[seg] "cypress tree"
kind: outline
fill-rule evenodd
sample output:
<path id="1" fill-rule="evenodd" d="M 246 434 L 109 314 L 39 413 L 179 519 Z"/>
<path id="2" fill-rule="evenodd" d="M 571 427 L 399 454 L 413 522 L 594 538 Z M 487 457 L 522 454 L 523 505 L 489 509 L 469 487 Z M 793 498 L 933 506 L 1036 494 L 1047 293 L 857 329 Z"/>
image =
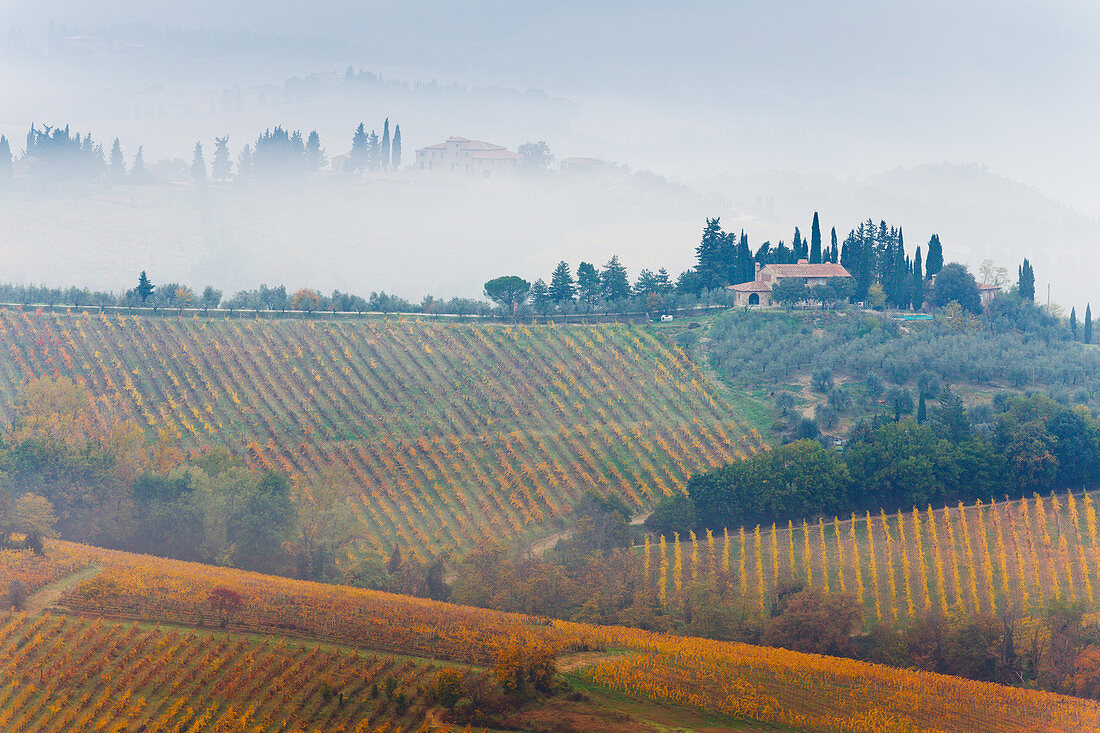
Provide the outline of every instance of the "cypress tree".
<path id="1" fill-rule="evenodd" d="M 1091 305 L 1087 303 L 1083 332 L 1083 340 L 1085 344 L 1091 344 L 1092 334 L 1092 326 Z"/>
<path id="2" fill-rule="evenodd" d="M 1035 283 L 1034 272 L 1027 258 L 1025 258 L 1020 266 L 1018 270 L 1018 292 L 1020 297 L 1029 302 L 1033 302 L 1035 294 Z"/>
<path id="3" fill-rule="evenodd" d="M 933 234 L 930 239 L 925 264 L 925 275 L 926 279 L 930 279 L 942 269 L 944 262 L 942 248 L 938 234 Z"/>
<path id="4" fill-rule="evenodd" d="M 384 122 L 384 129 L 381 141 L 381 165 L 384 170 L 389 167 L 391 159 L 391 142 L 388 116 Z"/>
<path id="5" fill-rule="evenodd" d="M 835 263 L 839 262 L 838 240 L 835 227 L 832 227 L 831 231 L 831 235 L 830 262 Z"/>
<path id="6" fill-rule="evenodd" d="M 921 249 L 918 245 L 915 253 L 911 279 L 911 304 L 914 310 L 922 310 L 924 298 L 924 279 L 922 270 Z"/>
<path id="7" fill-rule="evenodd" d="M 811 241 L 809 253 L 809 261 L 812 263 L 822 263 L 822 248 L 821 235 L 818 212 L 815 211 L 813 216 L 811 232 Z"/>
<path id="8" fill-rule="evenodd" d="M 807 245 L 802 238 L 798 227 L 795 227 L 791 250 L 792 249 L 794 260 L 808 258 Z"/>
<path id="9" fill-rule="evenodd" d="M 747 234 L 742 230 L 739 238 L 739 242 L 734 254 L 734 275 L 730 280 L 730 284 L 736 284 L 750 282 L 755 279 L 755 264 L 752 252 L 749 247 Z"/>
<path id="10" fill-rule="evenodd" d="M 922 424 L 926 421 L 926 398 L 923 390 L 919 395 L 917 414 L 917 423 Z"/>
<path id="11" fill-rule="evenodd" d="M 401 164 L 401 132 L 399 124 L 396 125 L 391 147 L 391 168 L 395 170 L 399 169 Z"/>
<path id="12" fill-rule="evenodd" d="M 4 136 L 0 134 L 0 182 L 9 181 L 13 176 L 13 160 L 8 139 Z"/>
<path id="13" fill-rule="evenodd" d="M 1069 318 L 1069 325 L 1071 332 L 1072 339 L 1076 342 L 1077 334 L 1077 328 L 1078 326 L 1075 308 L 1071 308 L 1071 312 Z"/>

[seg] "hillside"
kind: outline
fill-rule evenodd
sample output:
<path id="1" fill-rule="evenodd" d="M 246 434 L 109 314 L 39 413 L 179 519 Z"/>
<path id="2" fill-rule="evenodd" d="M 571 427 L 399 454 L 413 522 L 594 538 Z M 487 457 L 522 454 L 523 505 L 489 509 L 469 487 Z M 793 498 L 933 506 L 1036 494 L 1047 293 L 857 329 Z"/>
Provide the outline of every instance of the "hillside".
<path id="1" fill-rule="evenodd" d="M 1056 595 L 1085 603 L 1090 611 L 1100 610 L 1100 538 L 1097 533 L 1095 492 L 937 508 L 930 507 L 891 515 L 879 514 L 779 526 L 728 529 L 724 532 L 646 544 L 642 549 L 646 579 L 670 608 L 679 605 L 694 582 L 710 585 L 729 582 L 731 592 L 762 612 L 777 583 L 787 579 L 823 589 L 851 593 L 863 604 L 865 625 L 909 619 L 930 609 L 942 614 L 993 615 L 1011 610 L 1023 618 L 1037 613 Z"/>
<path id="2" fill-rule="evenodd" d="M 621 628 L 548 621 L 366 591 L 305 582 L 51 542 L 47 563 L 93 565 L 103 570 L 69 589 L 52 615 L 0 617 L 0 648 L 11 649 L 4 668 L 8 683 L 0 694 L 0 717 L 33 721 L 32 730 L 62 730 L 61 721 L 79 720 L 130 731 L 151 720 L 180 727 L 202 715 L 227 727 L 245 715 L 261 729 L 295 729 L 299 722 L 335 724 L 378 712 L 385 703 L 364 700 L 367 681 L 395 677 L 398 688 L 409 691 L 408 710 L 428 716 L 416 691 L 427 673 L 425 659 L 469 658 L 473 669 L 492 662 L 503 644 L 552 647 L 560 656 L 568 679 L 588 690 L 700 714 L 813 730 L 864 731 L 920 730 L 1083 731 L 1100 726 L 1100 707 L 1095 702 L 930 674 L 740 644 L 671 637 Z M 206 608 L 207 594 L 217 586 L 240 593 L 245 609 L 226 623 L 228 632 L 176 631 L 165 624 L 216 626 L 220 619 Z M 292 671 L 312 670 L 307 687 L 279 685 Z M 249 639 L 241 633 L 302 637 L 311 643 Z M 0 579 L 14 578 L 19 557 L 5 554 Z M 397 660 L 375 652 L 394 652 L 396 642 L 421 660 Z M 46 670 L 59 659 L 78 660 L 47 682 Z M 268 686 L 243 681 L 244 671 L 256 669 Z M 89 616 L 130 619 L 120 624 L 85 620 Z M 329 700 L 317 701 L 322 680 L 329 683 Z M 354 653 L 329 647 L 334 641 L 357 647 Z M 333 704 L 333 696 L 354 703 L 349 710 Z M 150 661 L 139 667 L 134 661 L 147 656 Z"/>
<path id="3" fill-rule="evenodd" d="M 69 376 L 92 391 L 100 421 L 132 417 L 163 442 L 193 454 L 213 445 L 227 446 L 256 470 L 275 469 L 291 473 L 299 494 L 308 497 L 314 485 L 338 486 L 357 517 L 363 538 L 359 552 L 385 554 L 397 542 L 423 556 L 468 545 L 480 537 L 508 538 L 551 525 L 589 488 L 616 493 L 640 511 L 661 497 L 681 490 L 691 473 L 755 451 L 761 444 L 681 350 L 667 346 L 648 329 L 634 326 L 511 326 L 426 323 L 395 319 L 329 320 L 189 319 L 7 311 L 0 312 L 0 420 L 10 421 L 24 379 L 44 375 Z"/>

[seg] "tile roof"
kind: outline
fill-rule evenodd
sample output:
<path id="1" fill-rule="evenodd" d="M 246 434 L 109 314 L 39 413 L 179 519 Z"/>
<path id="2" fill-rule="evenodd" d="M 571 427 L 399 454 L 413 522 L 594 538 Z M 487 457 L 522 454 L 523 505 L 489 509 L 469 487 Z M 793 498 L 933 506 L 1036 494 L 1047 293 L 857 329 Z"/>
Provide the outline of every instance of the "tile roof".
<path id="1" fill-rule="evenodd" d="M 850 277 L 850 273 L 841 265 L 837 263 L 800 263 L 796 264 L 770 264 L 763 266 L 777 278 L 792 277 L 815 278 L 842 277 Z"/>
<path id="2" fill-rule="evenodd" d="M 503 149 L 483 150 L 474 152 L 469 156 L 474 159 L 511 159 L 518 160 L 524 157 L 509 150 Z"/>
<path id="3" fill-rule="evenodd" d="M 736 284 L 728 287 L 733 290 L 739 292 L 771 292 L 773 283 L 760 281 L 751 281 L 746 283 Z"/>

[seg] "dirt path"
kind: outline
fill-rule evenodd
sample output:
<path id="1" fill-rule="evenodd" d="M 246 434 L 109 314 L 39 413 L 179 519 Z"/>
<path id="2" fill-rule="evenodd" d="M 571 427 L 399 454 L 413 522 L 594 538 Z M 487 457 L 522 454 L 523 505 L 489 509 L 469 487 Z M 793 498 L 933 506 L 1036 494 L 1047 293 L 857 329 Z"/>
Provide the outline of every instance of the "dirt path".
<path id="1" fill-rule="evenodd" d="M 539 556 L 556 545 L 559 540 L 569 539 L 572 534 L 571 530 L 562 530 L 530 543 L 527 547 L 527 551 L 534 555 Z M 630 523 L 632 525 L 641 525 L 653 512 L 648 512 L 632 516 Z"/>
<path id="2" fill-rule="evenodd" d="M 557 667 L 558 671 L 563 673 L 586 667 L 592 666 L 602 662 L 614 659 L 623 655 L 609 652 L 583 652 L 558 658 L 557 663 Z"/>
<path id="3" fill-rule="evenodd" d="M 96 576 L 104 569 L 100 566 L 91 566 L 52 583 L 44 587 L 29 597 L 24 604 L 24 608 L 28 613 L 33 614 L 40 612 L 54 605 L 64 594 L 68 590 L 77 584 Z"/>

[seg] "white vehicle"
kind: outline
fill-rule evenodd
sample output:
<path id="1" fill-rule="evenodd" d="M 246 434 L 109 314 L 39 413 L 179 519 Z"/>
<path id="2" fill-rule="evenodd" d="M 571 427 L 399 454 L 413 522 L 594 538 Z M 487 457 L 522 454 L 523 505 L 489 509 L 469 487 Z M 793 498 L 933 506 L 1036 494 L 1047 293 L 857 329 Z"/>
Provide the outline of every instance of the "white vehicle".
<path id="1" fill-rule="evenodd" d="M 663 323 L 669 323 L 673 321 L 673 316 L 671 315 L 665 314 L 660 317 L 660 321 Z"/>

